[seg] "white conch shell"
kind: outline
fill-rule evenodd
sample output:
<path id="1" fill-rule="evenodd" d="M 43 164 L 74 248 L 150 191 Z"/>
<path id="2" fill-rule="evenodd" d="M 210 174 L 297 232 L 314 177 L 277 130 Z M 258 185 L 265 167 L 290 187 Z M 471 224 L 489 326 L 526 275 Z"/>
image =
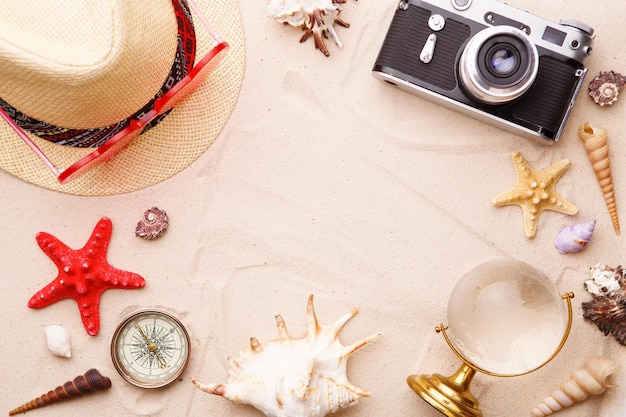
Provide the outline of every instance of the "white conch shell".
<path id="1" fill-rule="evenodd" d="M 594 230 L 596 222 L 596 220 L 590 220 L 565 228 L 558 234 L 555 240 L 555 247 L 561 254 L 582 251 L 590 240 Z"/>
<path id="2" fill-rule="evenodd" d="M 236 403 L 251 405 L 264 413 L 267 417 L 321 417 L 354 404 L 360 398 L 371 394 L 351 384 L 347 379 L 346 371 L 347 359 L 355 351 L 382 333 L 378 333 L 348 346 L 343 346 L 338 339 L 338 334 L 341 329 L 359 310 L 354 309 L 330 325 L 321 324 L 317 319 L 313 303 L 313 295 L 310 295 L 307 303 L 308 331 L 303 339 L 293 339 L 288 334 L 285 322 L 280 315 L 275 315 L 279 339 L 262 345 L 254 336 L 250 340 L 250 348 L 240 352 L 238 356 L 231 360 L 228 383 L 203 385 L 192 377 L 192 382 L 201 390 L 208 393 L 221 396 Z"/>
<path id="3" fill-rule="evenodd" d="M 68 330 L 64 327 L 60 325 L 51 325 L 44 328 L 48 348 L 54 355 L 67 358 L 71 358 L 71 336 Z"/>
<path id="4" fill-rule="evenodd" d="M 582 367 L 571 374 L 570 378 L 561 385 L 560 388 L 554 391 L 540 403 L 537 407 L 532 410 L 532 415 L 536 417 L 542 417 L 550 415 L 564 408 L 585 400 L 590 396 L 602 393 L 608 388 L 613 386 L 610 382 L 610 376 L 616 371 L 617 367 L 614 361 L 602 356 L 591 356 Z"/>
<path id="5" fill-rule="evenodd" d="M 618 217 L 610 164 L 608 141 L 608 135 L 605 129 L 592 126 L 587 122 L 579 127 L 578 134 L 583 143 L 602 191 L 614 228 L 616 234 L 620 236 L 620 227 Z"/>
<path id="6" fill-rule="evenodd" d="M 313 35 L 315 47 L 321 51 L 325 56 L 329 56 L 330 54 L 323 40 L 329 35 L 340 49 L 342 44 L 334 28 L 335 23 L 347 28 L 349 24 L 340 19 L 338 16 L 341 10 L 340 4 L 344 3 L 348 0 L 269 0 L 268 7 L 268 16 L 280 22 L 296 27 L 301 27 L 305 32 L 299 42 L 305 41 L 309 36 Z"/>

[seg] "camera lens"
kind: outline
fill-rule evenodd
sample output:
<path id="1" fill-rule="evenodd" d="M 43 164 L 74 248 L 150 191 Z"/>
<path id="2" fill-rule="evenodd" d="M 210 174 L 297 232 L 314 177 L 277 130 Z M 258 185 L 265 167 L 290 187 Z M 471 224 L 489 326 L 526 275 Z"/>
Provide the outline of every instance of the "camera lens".
<path id="1" fill-rule="evenodd" d="M 507 77 L 519 67 L 520 63 L 520 57 L 518 51 L 508 45 L 499 45 L 490 49 L 487 54 L 487 68 L 491 74 L 497 77 Z"/>
<path id="2" fill-rule="evenodd" d="M 524 32 L 516 28 L 507 26 L 497 26 L 483 30 L 471 38 L 462 54 L 459 64 L 459 73 L 462 85 L 468 93 L 476 99 L 488 104 L 502 104 L 518 98 L 528 90 L 534 81 L 538 67 L 538 53 L 533 43 Z"/>

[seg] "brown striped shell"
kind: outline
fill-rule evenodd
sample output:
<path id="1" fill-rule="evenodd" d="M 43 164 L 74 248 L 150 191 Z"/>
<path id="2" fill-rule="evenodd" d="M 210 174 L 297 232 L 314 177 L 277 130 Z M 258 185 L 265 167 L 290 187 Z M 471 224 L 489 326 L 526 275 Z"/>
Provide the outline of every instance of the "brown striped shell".
<path id="1" fill-rule="evenodd" d="M 111 388 L 111 381 L 108 377 L 102 376 L 98 370 L 94 369 L 90 369 L 84 374 L 78 376 L 72 380 L 67 382 L 43 395 L 10 411 L 9 416 L 14 415 L 42 407 L 68 399 L 81 396 L 86 394 Z"/>

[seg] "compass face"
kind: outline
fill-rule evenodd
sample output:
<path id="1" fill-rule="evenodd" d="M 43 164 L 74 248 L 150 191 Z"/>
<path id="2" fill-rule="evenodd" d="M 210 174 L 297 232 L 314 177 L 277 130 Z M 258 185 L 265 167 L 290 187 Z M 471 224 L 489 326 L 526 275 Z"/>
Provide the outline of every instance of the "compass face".
<path id="1" fill-rule="evenodd" d="M 145 310 L 132 314 L 119 325 L 114 334 L 111 345 L 111 353 L 113 362 L 120 375 L 130 383 L 143 388 L 156 388 L 164 386 L 176 380 L 182 373 L 187 365 L 190 352 L 190 343 L 188 333 L 180 321 L 168 313 L 158 310 Z"/>

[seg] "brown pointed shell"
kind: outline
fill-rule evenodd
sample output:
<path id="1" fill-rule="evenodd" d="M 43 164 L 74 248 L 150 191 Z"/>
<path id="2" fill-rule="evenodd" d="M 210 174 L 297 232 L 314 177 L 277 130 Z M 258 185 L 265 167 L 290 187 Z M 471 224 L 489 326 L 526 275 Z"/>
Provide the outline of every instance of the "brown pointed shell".
<path id="1" fill-rule="evenodd" d="M 606 130 L 600 127 L 592 126 L 588 121 L 579 127 L 578 134 L 583 143 L 602 191 L 605 202 L 614 227 L 615 233 L 620 235 L 620 228 L 618 216 L 610 163 L 608 140 L 608 134 Z"/>
<path id="2" fill-rule="evenodd" d="M 14 415 L 42 407 L 71 398 L 98 391 L 105 390 L 111 387 L 111 381 L 108 377 L 102 376 L 98 370 L 94 369 L 89 369 L 85 374 L 78 376 L 72 380 L 67 382 L 60 386 L 21 406 L 10 411 L 9 416 Z"/>

